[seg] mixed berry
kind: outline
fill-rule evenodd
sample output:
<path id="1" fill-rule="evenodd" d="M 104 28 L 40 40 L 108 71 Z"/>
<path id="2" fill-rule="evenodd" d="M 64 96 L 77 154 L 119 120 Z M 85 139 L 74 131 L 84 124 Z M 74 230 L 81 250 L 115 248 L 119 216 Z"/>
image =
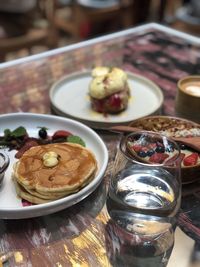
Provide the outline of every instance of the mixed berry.
<path id="1" fill-rule="evenodd" d="M 162 143 L 158 142 L 148 143 L 143 144 L 139 142 L 138 143 L 138 139 L 133 141 L 129 141 L 128 143 L 128 147 L 131 152 L 133 152 L 137 154 L 137 156 L 151 163 L 161 164 L 165 162 L 166 163 L 174 162 L 173 161 L 177 156 L 177 151 L 172 143 L 168 143 L 165 147 Z M 182 167 L 193 166 L 200 164 L 200 154 L 195 151 L 193 151 L 183 144 L 180 143 L 179 145 L 181 153 L 180 155 L 181 163 Z"/>
<path id="2" fill-rule="evenodd" d="M 48 128 L 44 127 L 37 127 L 39 128 L 38 133 L 38 137 L 31 137 L 23 126 L 20 126 L 13 130 L 7 129 L 4 130 L 4 134 L 0 137 L 0 150 L 2 146 L 3 147 L 7 147 L 10 150 L 16 150 L 17 152 L 15 155 L 16 158 L 20 158 L 23 154 L 25 151 L 34 146 L 47 144 L 54 143 L 65 142 L 69 142 L 79 144 L 83 146 L 85 146 L 85 142 L 80 138 L 82 137 L 77 136 L 70 132 L 65 130 L 58 130 L 54 132 L 51 136 L 48 132 Z"/>

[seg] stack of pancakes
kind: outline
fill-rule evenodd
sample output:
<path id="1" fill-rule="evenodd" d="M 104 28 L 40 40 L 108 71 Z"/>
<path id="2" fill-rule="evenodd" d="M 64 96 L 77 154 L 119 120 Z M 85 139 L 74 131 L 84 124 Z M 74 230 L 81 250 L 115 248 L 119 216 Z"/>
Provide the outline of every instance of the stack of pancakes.
<path id="1" fill-rule="evenodd" d="M 78 191 L 91 181 L 95 176 L 97 168 L 97 162 L 92 152 L 81 145 L 69 143 L 56 143 L 54 144 L 50 144 L 33 147 L 26 151 L 16 164 L 15 163 L 13 178 L 18 196 L 34 204 L 40 204 L 56 200 Z M 55 152 L 58 156 L 58 163 L 52 167 L 45 166 L 43 156 L 49 152 Z"/>

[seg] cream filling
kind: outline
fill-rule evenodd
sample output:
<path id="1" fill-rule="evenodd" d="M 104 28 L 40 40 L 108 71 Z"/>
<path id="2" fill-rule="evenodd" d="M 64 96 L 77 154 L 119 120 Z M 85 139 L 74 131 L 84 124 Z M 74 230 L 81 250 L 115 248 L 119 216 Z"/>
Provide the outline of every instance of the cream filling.
<path id="1" fill-rule="evenodd" d="M 100 71 L 95 69 L 92 71 L 93 78 L 89 85 L 89 92 L 90 96 L 96 99 L 102 99 L 115 93 L 122 90 L 126 87 L 127 81 L 127 74 L 122 70 L 118 68 L 111 68 L 113 69 L 106 68 L 102 68 Z"/>

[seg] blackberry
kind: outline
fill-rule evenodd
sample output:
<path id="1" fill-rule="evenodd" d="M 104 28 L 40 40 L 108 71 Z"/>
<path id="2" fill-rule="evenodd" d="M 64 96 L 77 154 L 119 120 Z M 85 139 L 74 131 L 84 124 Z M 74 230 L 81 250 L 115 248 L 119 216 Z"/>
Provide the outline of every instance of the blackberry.
<path id="1" fill-rule="evenodd" d="M 45 127 L 42 127 L 38 132 L 39 137 L 42 139 L 46 139 L 47 137 L 47 131 Z"/>
<path id="2" fill-rule="evenodd" d="M 180 142 L 179 147 L 181 150 L 186 150 L 187 148 L 187 146 L 185 144 L 181 143 Z"/>
<path id="3" fill-rule="evenodd" d="M 157 146 L 155 150 L 157 153 L 164 153 L 165 152 L 165 148 L 162 146 Z"/>

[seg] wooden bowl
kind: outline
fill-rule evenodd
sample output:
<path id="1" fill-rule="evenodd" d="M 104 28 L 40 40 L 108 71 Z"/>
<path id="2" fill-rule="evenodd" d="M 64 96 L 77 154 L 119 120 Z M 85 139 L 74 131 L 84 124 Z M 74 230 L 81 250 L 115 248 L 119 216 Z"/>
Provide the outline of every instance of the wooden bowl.
<path id="1" fill-rule="evenodd" d="M 190 135 L 191 136 L 200 136 L 200 124 L 198 124 L 188 120 L 176 117 L 164 116 L 147 116 L 149 117 L 144 117 L 133 121 L 129 124 L 130 126 L 139 128 L 142 130 L 146 130 L 150 131 L 159 132 L 167 136 L 175 136 L 177 137 Z M 181 175 L 182 183 L 184 184 L 194 182 L 198 180 L 200 180 L 200 152 L 199 154 L 197 151 L 199 157 L 198 162 L 196 165 L 190 166 L 184 166 L 182 160 L 181 171 Z M 188 148 L 185 151 L 193 153 L 197 153 L 193 150 Z M 181 149 L 181 153 L 184 153 L 184 150 Z"/>

